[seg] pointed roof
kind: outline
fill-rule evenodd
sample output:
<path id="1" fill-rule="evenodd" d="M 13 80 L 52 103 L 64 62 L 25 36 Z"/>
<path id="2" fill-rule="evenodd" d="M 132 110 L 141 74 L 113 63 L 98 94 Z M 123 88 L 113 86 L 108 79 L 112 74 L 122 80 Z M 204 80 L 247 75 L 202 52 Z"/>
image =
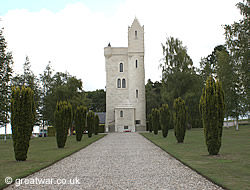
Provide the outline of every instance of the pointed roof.
<path id="1" fill-rule="evenodd" d="M 134 27 L 134 26 L 138 25 L 142 28 L 144 29 L 144 26 L 141 26 L 137 18 L 135 16 L 135 18 L 131 26 L 130 28 L 129 26 L 129 29 Z"/>

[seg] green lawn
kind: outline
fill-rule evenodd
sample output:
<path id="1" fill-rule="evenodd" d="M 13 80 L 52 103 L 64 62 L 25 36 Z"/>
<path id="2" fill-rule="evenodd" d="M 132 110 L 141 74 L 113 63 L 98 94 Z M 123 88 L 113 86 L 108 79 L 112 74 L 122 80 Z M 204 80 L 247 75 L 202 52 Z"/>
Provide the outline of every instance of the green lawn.
<path id="1" fill-rule="evenodd" d="M 75 136 L 69 136 L 66 143 L 65 147 L 62 149 L 57 148 L 56 137 L 36 138 L 31 139 L 28 153 L 28 157 L 26 161 L 20 162 L 15 161 L 13 146 L 12 140 L 8 139 L 6 143 L 2 140 L 0 142 L 0 189 L 6 185 L 4 181 L 5 177 L 10 176 L 14 179 L 23 177 L 31 174 L 54 163 L 59 160 L 70 155 L 75 152 L 85 147 L 101 138 L 105 136 L 104 134 L 94 135 L 93 134 L 92 138 L 88 138 L 86 134 L 83 137 L 81 142 L 77 142 Z"/>
<path id="2" fill-rule="evenodd" d="M 185 140 L 183 144 L 178 144 L 175 139 L 173 130 L 170 130 L 167 138 L 163 138 L 161 133 L 155 135 L 152 133 L 142 133 L 142 135 L 154 143 L 173 156 L 199 173 L 208 178 L 212 181 L 228 189 L 237 190 L 250 190 L 250 125 L 246 126 L 240 126 L 239 131 L 235 131 L 235 128 L 229 128 L 231 129 L 224 128 L 223 133 L 222 142 L 222 146 L 220 150 L 219 155 L 215 156 L 209 156 L 206 147 L 204 138 L 203 129 L 193 129 L 186 132 Z"/>

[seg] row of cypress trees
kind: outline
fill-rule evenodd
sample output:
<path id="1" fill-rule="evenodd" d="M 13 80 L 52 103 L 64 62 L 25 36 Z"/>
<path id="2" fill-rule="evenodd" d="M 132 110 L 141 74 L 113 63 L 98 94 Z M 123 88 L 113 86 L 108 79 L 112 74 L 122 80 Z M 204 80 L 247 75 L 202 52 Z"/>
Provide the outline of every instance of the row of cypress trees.
<path id="1" fill-rule="evenodd" d="M 158 134 L 158 130 L 162 129 L 162 134 L 164 138 L 168 136 L 168 130 L 170 129 L 171 121 L 171 111 L 168 105 L 169 104 L 164 104 L 158 109 L 154 108 L 149 116 L 149 130 L 150 132 L 154 131 L 154 134 Z M 184 140 L 185 133 L 186 129 L 187 114 L 184 100 L 180 98 L 176 98 L 174 102 L 173 116 L 173 120 L 175 135 L 178 143 L 182 143 Z"/>
<path id="2" fill-rule="evenodd" d="M 221 146 L 221 141 L 223 129 L 224 117 L 225 113 L 224 94 L 221 83 L 217 80 L 216 80 L 211 76 L 207 79 L 205 88 L 203 90 L 202 95 L 200 99 L 200 111 L 202 115 L 202 119 L 204 131 L 205 140 L 208 151 L 210 155 L 214 155 L 218 154 Z M 163 137 L 167 137 L 168 133 L 169 126 L 171 125 L 171 111 L 166 103 L 159 109 L 154 108 L 148 118 L 148 127 L 150 132 L 154 131 L 154 134 L 158 134 L 158 130 L 161 129 Z M 187 109 L 185 105 L 185 101 L 181 97 L 174 99 L 173 110 L 173 118 L 174 132 L 176 139 L 178 143 L 183 143 L 185 136 L 187 124 Z"/>
<path id="3" fill-rule="evenodd" d="M 27 154 L 29 146 L 30 139 L 35 121 L 36 112 L 34 98 L 34 92 L 28 87 L 12 87 L 11 98 L 11 121 L 13 142 L 15 157 L 16 161 L 25 161 L 27 158 Z M 66 101 L 57 102 L 56 109 L 54 115 L 55 119 L 56 137 L 58 148 L 64 148 L 67 138 L 69 129 L 72 124 L 73 115 L 72 108 L 71 104 Z M 99 120 L 98 114 L 96 116 L 92 110 L 87 113 L 87 109 L 83 106 L 78 106 L 75 115 L 76 137 L 76 141 L 81 141 L 84 128 L 86 124 L 86 119 L 87 117 L 88 131 L 88 136 L 91 137 L 93 132 L 96 136 L 98 134 Z"/>
<path id="4" fill-rule="evenodd" d="M 59 101 L 61 102 L 57 102 L 55 114 L 54 112 L 55 121 L 56 135 L 57 140 L 58 148 L 63 148 L 65 145 L 68 134 L 69 129 L 72 123 L 72 107 L 69 102 L 63 101 Z M 82 136 L 87 122 L 88 137 L 92 137 L 93 132 L 96 136 L 98 134 L 99 122 L 99 117 L 92 111 L 88 111 L 87 113 L 87 108 L 83 106 L 78 106 L 76 110 L 75 117 L 75 122 L 76 140 L 81 142 L 82 138 Z"/>

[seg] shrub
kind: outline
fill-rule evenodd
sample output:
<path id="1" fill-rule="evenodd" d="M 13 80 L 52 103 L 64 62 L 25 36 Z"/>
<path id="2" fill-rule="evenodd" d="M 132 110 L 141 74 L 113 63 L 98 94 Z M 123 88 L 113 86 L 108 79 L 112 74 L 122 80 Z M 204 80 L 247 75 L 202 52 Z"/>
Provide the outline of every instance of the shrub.
<path id="1" fill-rule="evenodd" d="M 185 135 L 186 129 L 187 117 L 187 113 L 185 105 L 185 101 L 181 98 L 180 97 L 174 100 L 173 123 L 174 121 L 174 130 L 176 139 L 178 143 L 183 143 Z"/>
<path id="2" fill-rule="evenodd" d="M 208 151 L 210 155 L 217 155 L 219 152 L 221 145 L 221 141 L 223 126 L 225 109 L 224 100 L 224 93 L 223 93 L 221 84 L 217 79 L 216 83 L 212 76 L 211 76 L 207 79 L 205 88 L 203 90 L 202 95 L 200 101 L 200 110 L 202 115 L 202 119 L 204 131 L 205 139 Z"/>
<path id="3" fill-rule="evenodd" d="M 170 111 L 168 105 L 169 104 L 166 104 L 162 105 L 162 106 L 159 111 L 160 117 L 160 123 L 162 131 L 162 133 L 163 137 L 167 137 L 168 133 L 168 131 L 170 124 Z"/>
<path id="4" fill-rule="evenodd" d="M 83 106 L 78 106 L 76 110 L 75 117 L 75 123 L 76 139 L 77 141 L 81 141 L 83 133 L 86 123 L 86 117 L 87 109 Z"/>
<path id="5" fill-rule="evenodd" d="M 71 104 L 65 101 L 59 101 L 61 102 L 57 102 L 56 107 L 55 114 L 54 112 L 54 117 L 56 132 L 56 137 L 58 148 L 64 148 L 65 144 L 67 139 L 68 131 L 72 123 L 72 108 Z"/>
<path id="6" fill-rule="evenodd" d="M 89 111 L 87 115 L 87 123 L 88 137 L 92 137 L 92 135 L 95 123 L 94 121 L 95 119 L 95 115 L 93 111 Z"/>
<path id="7" fill-rule="evenodd" d="M 34 99 L 34 92 L 29 88 L 22 87 L 21 89 L 13 87 L 12 89 L 11 100 L 11 119 L 12 133 L 15 158 L 18 161 L 25 161 L 27 158 L 27 154 L 29 146 L 29 143 L 33 128 L 35 121 L 35 115 L 36 115 Z"/>
<path id="8" fill-rule="evenodd" d="M 94 121 L 95 122 L 94 127 L 94 134 L 97 135 L 98 135 L 99 125 L 99 117 L 96 113 Z"/>
<path id="9" fill-rule="evenodd" d="M 160 125 L 159 118 L 159 110 L 155 108 L 153 109 L 152 110 L 152 127 L 154 131 L 154 134 L 158 134 L 158 129 L 160 128 L 159 125 Z"/>

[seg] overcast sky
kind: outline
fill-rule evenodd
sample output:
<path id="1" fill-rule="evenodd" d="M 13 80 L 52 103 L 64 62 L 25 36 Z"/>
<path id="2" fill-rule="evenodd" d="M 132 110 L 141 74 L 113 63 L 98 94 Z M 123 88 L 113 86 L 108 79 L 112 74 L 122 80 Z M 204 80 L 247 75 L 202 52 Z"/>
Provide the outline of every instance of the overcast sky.
<path id="1" fill-rule="evenodd" d="M 222 25 L 226 24 L 230 24 L 240 19 L 239 11 L 235 6 L 239 0 L 104 0 L 0 0 L 0 28 L 4 27 L 4 35 L 8 44 L 9 51 L 12 51 L 14 59 L 14 69 L 16 73 L 21 73 L 26 54 L 29 56 L 33 71 L 37 75 L 42 72 L 50 60 L 52 67 L 55 71 L 65 72 L 66 70 L 72 75 L 83 80 L 83 88 L 87 91 L 105 88 L 105 69 L 104 48 L 110 42 L 113 47 L 127 47 L 127 32 L 135 17 L 137 17 L 141 25 L 144 25 L 145 37 L 145 70 L 146 76 L 145 80 L 150 78 L 152 81 L 161 80 L 161 71 L 158 69 L 162 53 L 161 43 L 165 43 L 166 37 L 172 36 L 181 40 L 188 49 L 188 53 L 192 59 L 195 66 L 199 66 L 200 59 L 210 54 L 216 45 L 224 44 L 224 30 Z"/>

